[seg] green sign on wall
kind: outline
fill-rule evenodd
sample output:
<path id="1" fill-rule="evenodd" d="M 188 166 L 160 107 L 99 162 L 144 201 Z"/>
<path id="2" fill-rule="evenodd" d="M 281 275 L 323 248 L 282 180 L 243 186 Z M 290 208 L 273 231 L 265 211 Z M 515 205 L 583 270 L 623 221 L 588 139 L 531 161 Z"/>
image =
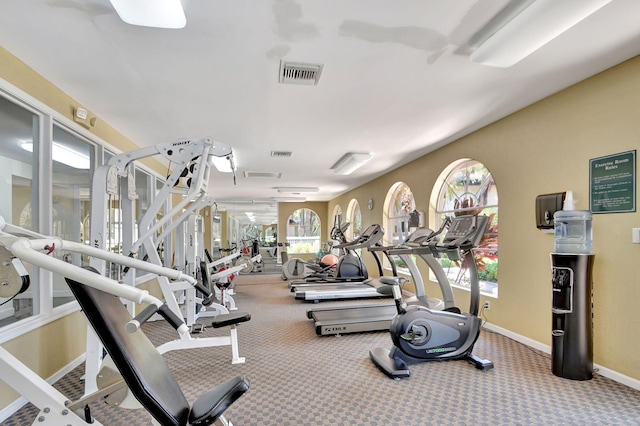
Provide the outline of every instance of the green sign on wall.
<path id="1" fill-rule="evenodd" d="M 592 213 L 603 213 L 636 212 L 636 150 L 626 152 L 598 158 L 590 160 L 590 209 Z"/>

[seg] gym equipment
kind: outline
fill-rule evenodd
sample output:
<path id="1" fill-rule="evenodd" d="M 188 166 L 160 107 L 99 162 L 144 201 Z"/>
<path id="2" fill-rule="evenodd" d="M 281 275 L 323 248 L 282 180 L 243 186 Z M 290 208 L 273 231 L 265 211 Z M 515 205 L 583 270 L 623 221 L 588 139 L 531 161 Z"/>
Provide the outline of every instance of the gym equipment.
<path id="1" fill-rule="evenodd" d="M 332 278 L 324 282 L 292 282 L 290 285 L 296 300 L 301 300 L 317 302 L 324 300 L 342 300 L 358 298 L 377 298 L 392 297 L 391 288 L 377 279 L 365 278 L 347 277 Z M 341 259 L 343 265 L 347 262 L 352 262 L 351 267 L 355 270 L 367 272 L 360 258 L 352 253 L 359 248 L 366 248 L 376 245 L 382 238 L 384 232 L 380 225 L 370 225 L 356 240 L 338 246 L 348 248 L 351 260 L 345 260 L 346 256 Z M 382 263 L 376 251 L 369 251 L 376 261 L 380 276 L 383 276 Z M 338 268 L 345 268 L 339 264 Z"/>
<path id="2" fill-rule="evenodd" d="M 95 268 L 84 269 L 49 255 L 57 249 L 72 250 L 81 244 L 50 237 L 42 239 L 27 239 L 4 232 L 7 226 L 2 218 L 0 222 L 0 244 L 15 256 L 14 260 L 20 259 L 64 276 L 90 324 L 109 354 L 99 375 L 107 380 L 98 388 L 76 401 L 71 401 L 4 348 L 0 347 L 0 377 L 9 385 L 41 410 L 32 424 L 84 426 L 102 424 L 92 418 L 88 404 L 93 401 L 101 400 L 121 408 L 144 408 L 159 425 L 209 425 L 219 420 L 226 425 L 232 424 L 223 417 L 224 411 L 249 389 L 249 380 L 244 376 L 237 376 L 207 391 L 190 406 L 160 352 L 140 330 L 140 325 L 157 312 L 175 328 L 179 335 L 188 337 L 188 328 L 182 318 L 172 312 L 164 302 L 135 287 L 123 285 L 111 279 L 95 273 Z M 167 278 L 187 279 L 181 272 L 85 246 L 87 250 L 78 252 L 91 256 L 103 254 L 101 259 L 114 262 L 121 261 L 131 267 L 143 267 Z M 119 298 L 148 306 L 133 319 Z M 238 315 L 234 314 L 221 322 L 238 322 Z M 35 236 L 28 230 L 25 235 Z M 16 267 L 19 276 L 20 267 Z"/>
<path id="3" fill-rule="evenodd" d="M 306 262 L 299 258 L 292 258 L 284 262 L 282 266 L 282 279 L 286 281 L 289 280 L 298 280 L 298 282 L 303 282 L 312 281 L 317 279 L 324 280 L 337 275 L 336 272 L 337 265 L 325 264 L 320 259 L 320 262 Z M 349 221 L 340 225 L 334 224 L 331 233 L 331 238 L 341 244 L 347 243 L 345 233 L 350 225 Z M 330 243 L 331 248 L 336 247 L 333 242 Z M 345 255 L 348 252 L 343 250 Z M 304 277 L 304 281 L 299 280 Z"/>
<path id="4" fill-rule="evenodd" d="M 472 362 L 478 369 L 487 370 L 493 368 L 493 362 L 479 358 L 472 354 L 473 347 L 480 333 L 482 321 L 478 316 L 479 306 L 479 286 L 476 263 L 472 250 L 481 240 L 488 222 L 488 216 L 467 215 L 454 218 L 442 242 L 431 241 L 428 246 L 436 257 L 444 253 L 452 260 L 464 260 L 469 270 L 471 288 L 469 313 L 462 313 L 456 308 L 443 311 L 435 311 L 422 306 L 408 306 L 403 301 L 399 285 L 392 286 L 397 309 L 397 314 L 392 322 L 390 330 L 391 338 L 394 345 L 392 349 L 376 348 L 370 351 L 370 357 L 374 364 L 389 377 L 397 379 L 411 376 L 407 364 L 431 361 L 466 359 Z"/>
<path id="5" fill-rule="evenodd" d="M 93 175 L 92 188 L 90 243 L 93 248 L 105 250 L 109 247 L 132 258 L 145 259 L 147 264 L 164 265 L 158 250 L 160 242 L 165 242 L 164 253 L 171 253 L 170 234 L 183 222 L 200 209 L 214 202 L 206 196 L 214 157 L 224 157 L 233 161 L 231 147 L 208 138 L 195 139 L 183 139 L 115 155 L 104 165 L 97 167 Z M 109 263 L 109 273 L 115 268 L 118 273 L 117 280 L 126 285 L 134 287 L 154 279 L 158 283 L 168 307 L 177 315 L 185 319 L 188 327 L 193 326 L 204 305 L 209 302 L 202 293 L 195 285 L 198 268 L 185 275 L 190 278 L 171 282 L 165 275 L 153 273 L 139 274 L 147 269 L 121 262 L 116 265 Z M 136 199 L 133 162 L 158 155 L 161 161 L 174 165 L 162 187 L 156 191 L 153 200 L 142 217 L 136 218 Z M 161 346 L 161 351 L 228 345 L 232 347 L 232 363 L 244 363 L 244 358 L 239 357 L 236 326 L 232 325 L 229 336 L 198 339 L 181 338 Z M 102 345 L 90 328 L 87 338 L 85 392 L 90 393 L 97 389 L 95 378 L 102 363 Z M 107 271 L 107 261 L 99 255 L 90 258 L 90 265 L 97 269 L 101 275 L 111 276 Z M 228 314 L 229 310 L 220 304 L 212 303 L 206 309 L 215 311 L 216 315 Z M 122 241 L 112 244 L 112 226 L 121 230 Z M 177 196 L 183 197 L 170 208 L 166 206 Z M 113 217 L 106 217 L 115 209 L 116 224 L 112 223 Z M 129 313 L 134 313 L 134 303 L 128 303 Z M 120 195 L 120 189 L 127 192 Z"/>
<path id="6" fill-rule="evenodd" d="M 286 262 L 282 267 L 282 279 L 286 281 L 290 279 L 295 279 L 304 278 L 305 282 L 312 282 L 317 279 L 327 279 L 331 276 L 335 276 L 335 271 L 339 261 L 338 257 L 332 254 L 327 254 L 317 261 L 304 261 L 299 258 L 294 258 Z"/>
<path id="7" fill-rule="evenodd" d="M 352 241 L 344 241 L 332 247 L 339 249 L 344 253 L 339 258 L 337 265 L 333 270 L 334 274 L 330 275 L 326 273 L 312 275 L 300 281 L 291 281 L 289 285 L 292 291 L 297 291 L 298 288 L 305 288 L 314 289 L 321 286 L 345 283 L 363 282 L 369 278 L 367 270 L 362 260 L 355 250 L 375 246 L 383 237 L 384 231 L 380 225 L 375 224 L 368 227 L 356 238 Z M 372 254 L 377 263 L 380 275 L 382 275 L 382 265 L 377 255 L 373 253 Z M 343 235 L 342 230 L 339 235 Z"/>
<path id="8" fill-rule="evenodd" d="M 318 308 L 307 311 L 307 318 L 314 320 L 316 335 L 334 335 L 370 331 L 388 331 L 397 312 L 395 304 L 371 304 L 369 305 L 325 308 Z M 384 251 L 390 258 L 394 255 L 402 256 L 409 269 L 415 283 L 416 293 L 407 303 L 422 305 L 434 310 L 442 310 L 453 305 L 453 292 L 445 274 L 435 274 L 445 301 L 426 296 L 424 283 L 420 273 L 412 258 L 408 253 L 412 253 L 438 236 L 449 222 L 445 222 L 437 232 L 424 228 L 420 228 L 408 236 L 407 241 L 395 247 L 375 247 L 375 251 Z M 394 277 L 383 276 L 378 279 L 381 283 L 389 286 L 402 284 L 406 279 L 394 276 Z M 419 255 L 424 260 L 432 267 L 431 262 L 437 262 L 431 253 Z"/>
<path id="9" fill-rule="evenodd" d="M 243 246 L 240 252 L 241 256 L 236 262 L 236 264 L 244 266 L 239 272 L 241 274 L 249 274 L 253 272 L 261 272 L 263 268 L 262 256 L 259 252 L 259 244 L 257 239 L 249 240 L 243 240 L 242 241 Z"/>
<path id="10" fill-rule="evenodd" d="M 23 264 L 17 259 L 4 247 L 0 245 L 0 297 L 7 299 L 0 306 L 11 301 L 20 294 L 25 292 L 29 287 L 30 283 L 30 279 L 27 271 Z M 4 226 L 3 219 L 0 215 L 0 229 Z"/>
<path id="11" fill-rule="evenodd" d="M 226 307 L 231 311 L 237 310 L 236 304 L 232 296 L 234 295 L 234 277 L 244 268 L 243 264 L 233 266 L 234 261 L 240 254 L 236 252 L 216 260 L 213 260 L 207 249 L 205 249 L 205 254 L 209 262 L 200 261 L 201 276 L 209 283 L 209 288 L 221 305 Z"/>

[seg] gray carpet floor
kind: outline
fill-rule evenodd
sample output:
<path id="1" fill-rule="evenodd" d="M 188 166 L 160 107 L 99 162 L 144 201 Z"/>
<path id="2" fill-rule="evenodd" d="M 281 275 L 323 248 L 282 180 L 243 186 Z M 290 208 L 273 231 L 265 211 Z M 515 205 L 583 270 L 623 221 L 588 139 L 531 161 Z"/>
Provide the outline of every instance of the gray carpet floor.
<path id="1" fill-rule="evenodd" d="M 369 348 L 391 346 L 387 331 L 322 337 L 316 336 L 312 321 L 307 319 L 305 311 L 317 305 L 296 301 L 279 274 L 261 274 L 238 276 L 235 299 L 239 310 L 251 312 L 252 320 L 239 326 L 240 355 L 246 357 L 246 364 L 231 365 L 230 347 L 207 348 L 172 352 L 164 355 L 190 401 L 214 384 L 239 374 L 246 374 L 251 382 L 251 389 L 226 412 L 227 418 L 237 425 L 505 425 L 617 425 L 640 424 L 640 392 L 598 375 L 588 381 L 572 381 L 552 375 L 549 356 L 495 333 L 483 331 L 473 351 L 479 356 L 492 360 L 496 368 L 481 372 L 465 361 L 454 361 L 416 364 L 411 366 L 411 378 L 391 381 L 369 361 Z M 96 419 L 107 425 L 150 425 L 148 417 L 142 412 L 114 408 L 101 403 L 90 406 Z M 78 368 L 55 385 L 72 398 L 81 394 L 82 368 Z M 173 332 L 166 324 L 159 322 L 145 325 L 144 331 L 158 344 L 173 338 Z M 30 424 L 38 411 L 27 405 L 3 424 L 8 426 Z M 321 306 L 379 303 L 360 299 L 359 301 L 323 302 Z M 218 335 L 224 331 L 207 328 L 202 336 Z"/>

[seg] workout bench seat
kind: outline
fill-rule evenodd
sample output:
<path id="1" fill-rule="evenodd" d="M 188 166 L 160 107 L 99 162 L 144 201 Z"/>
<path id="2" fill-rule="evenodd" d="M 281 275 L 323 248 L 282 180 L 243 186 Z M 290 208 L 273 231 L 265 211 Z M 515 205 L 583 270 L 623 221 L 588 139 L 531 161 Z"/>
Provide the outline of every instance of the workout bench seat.
<path id="1" fill-rule="evenodd" d="M 169 426 L 200 425 L 208 425 L 214 423 L 226 409 L 249 389 L 249 380 L 245 375 L 238 376 L 214 387 L 201 395 L 191 407 L 164 359 L 144 333 L 140 330 L 130 333 L 125 330 L 125 325 L 132 318 L 118 297 L 67 278 L 67 282 L 90 324 L 97 334 L 131 392 L 140 403 L 160 424 Z"/>

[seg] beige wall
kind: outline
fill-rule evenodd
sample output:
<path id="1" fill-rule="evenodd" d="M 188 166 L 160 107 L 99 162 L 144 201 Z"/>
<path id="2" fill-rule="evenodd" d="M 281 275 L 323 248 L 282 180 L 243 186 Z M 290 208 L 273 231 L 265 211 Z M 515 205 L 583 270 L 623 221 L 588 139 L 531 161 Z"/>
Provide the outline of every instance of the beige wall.
<path id="1" fill-rule="evenodd" d="M 520 111 L 329 202 L 328 210 L 332 212 L 336 203 L 345 209 L 350 199 L 356 198 L 362 208 L 363 224 L 381 223 L 383 202 L 389 188 L 397 181 L 403 181 L 410 185 L 416 199 L 417 209 L 428 212 L 431 192 L 439 175 L 451 162 L 463 158 L 471 158 L 483 162 L 493 174 L 499 193 L 500 212 L 499 235 L 500 246 L 499 297 L 491 303 L 491 311 L 486 313 L 490 323 L 550 346 L 551 314 L 550 253 L 553 249 L 553 234 L 542 234 L 535 226 L 534 206 L 536 195 L 573 189 L 579 209 L 589 209 L 589 159 L 637 149 L 640 141 L 640 76 L 640 57 L 637 57 Z M 640 253 L 640 245 L 631 244 L 631 227 L 640 227 L 640 212 L 593 215 L 595 264 L 594 271 L 594 362 L 602 366 L 640 381 L 640 366 L 635 355 L 640 349 L 640 342 L 635 331 L 640 328 L 640 320 L 636 314 L 640 291 L 640 275 L 632 268 Z M 467 292 L 455 291 L 459 306 L 468 306 Z M 370 212 L 365 206 L 369 198 L 374 199 L 374 208 Z M 427 290 L 432 294 L 437 290 L 433 284 Z"/>
<path id="2" fill-rule="evenodd" d="M 86 350 L 85 340 L 86 332 L 86 321 L 81 311 L 45 325 L 32 332 L 23 335 L 3 344 L 2 347 L 18 358 L 22 362 L 35 372 L 45 379 L 55 374 L 76 358 L 80 357 Z M 0 409 L 5 407 L 21 396 L 11 388 L 0 381 Z"/>

